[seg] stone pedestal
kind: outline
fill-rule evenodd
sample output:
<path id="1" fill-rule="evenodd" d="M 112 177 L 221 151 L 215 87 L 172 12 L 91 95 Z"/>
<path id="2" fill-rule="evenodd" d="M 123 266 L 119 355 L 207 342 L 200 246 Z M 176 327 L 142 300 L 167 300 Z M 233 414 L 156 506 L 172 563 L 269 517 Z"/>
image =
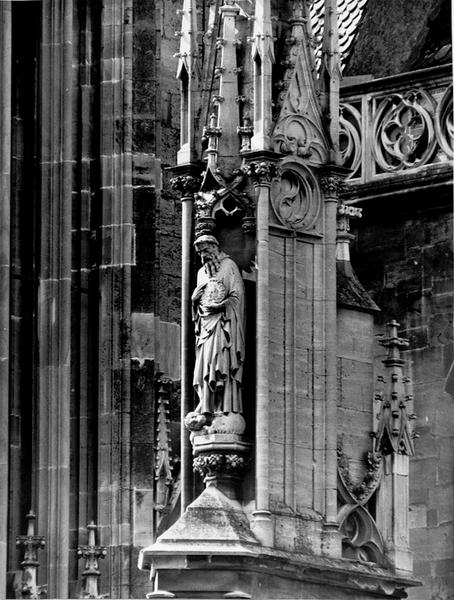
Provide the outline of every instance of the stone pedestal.
<path id="1" fill-rule="evenodd" d="M 368 598 L 405 598 L 404 588 L 416 584 L 410 578 L 390 573 L 369 563 L 360 564 L 356 561 L 319 557 L 307 554 L 280 551 L 261 546 L 251 531 L 248 518 L 238 502 L 228 498 L 214 486 L 209 486 L 187 510 L 177 523 L 162 535 L 155 544 L 143 549 L 140 554 L 139 567 L 149 571 L 154 584 L 154 591 L 147 597 L 158 598 L 170 597 L 191 599 L 251 598 L 259 600 L 295 599 L 315 599 L 364 600 Z"/>

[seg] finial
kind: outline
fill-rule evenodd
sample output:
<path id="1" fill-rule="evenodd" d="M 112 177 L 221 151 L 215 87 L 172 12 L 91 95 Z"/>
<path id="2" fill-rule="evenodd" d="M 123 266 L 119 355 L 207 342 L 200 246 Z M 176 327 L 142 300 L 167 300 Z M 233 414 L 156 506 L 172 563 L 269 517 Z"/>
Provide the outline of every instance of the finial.
<path id="1" fill-rule="evenodd" d="M 97 527 L 93 520 L 87 525 L 88 535 L 88 545 L 82 545 L 78 546 L 77 554 L 79 558 L 85 558 L 85 568 L 82 574 L 84 580 L 80 597 L 86 599 L 99 599 L 105 596 L 100 595 L 98 589 L 100 573 L 99 568 L 99 559 L 105 557 L 107 553 L 107 548 L 100 545 L 96 545 L 96 535 Z"/>
<path id="2" fill-rule="evenodd" d="M 35 535 L 35 527 L 36 515 L 32 509 L 26 516 L 27 522 L 27 535 L 20 535 L 16 537 L 16 547 L 24 547 L 24 558 L 20 565 L 22 572 L 22 579 L 21 588 L 22 598 L 39 599 L 41 595 L 45 594 L 47 590 L 47 585 L 37 586 L 37 573 L 39 565 L 38 558 L 38 550 L 45 547 L 45 537 L 41 536 Z"/>
<path id="3" fill-rule="evenodd" d="M 410 379 L 403 374 L 403 368 L 406 362 L 401 356 L 401 349 L 409 346 L 409 341 L 398 336 L 399 323 L 394 319 L 387 323 L 388 336 L 381 339 L 379 343 L 388 349 L 388 357 L 382 361 L 389 373 L 386 384 L 382 377 L 383 389 L 374 397 L 381 402 L 380 410 L 377 416 L 378 420 L 378 427 L 376 433 L 375 449 L 386 454 L 399 454 L 414 455 L 413 433 L 410 428 L 410 421 L 415 418 L 412 412 L 408 413 L 407 406 L 413 397 L 409 389 Z"/>

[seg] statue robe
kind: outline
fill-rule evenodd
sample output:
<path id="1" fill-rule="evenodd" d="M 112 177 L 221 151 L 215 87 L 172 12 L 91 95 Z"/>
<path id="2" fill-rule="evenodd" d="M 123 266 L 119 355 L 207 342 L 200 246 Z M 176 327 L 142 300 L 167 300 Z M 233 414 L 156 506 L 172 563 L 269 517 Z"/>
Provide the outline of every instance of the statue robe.
<path id="1" fill-rule="evenodd" d="M 200 401 L 195 411 L 203 413 L 228 412 L 242 413 L 241 381 L 242 377 L 245 345 L 244 334 L 244 313 L 245 295 L 244 284 L 236 263 L 228 256 L 221 252 L 218 257 L 220 264 L 219 270 L 213 277 L 209 277 L 204 267 L 199 270 L 197 280 L 197 287 L 193 294 L 193 318 L 195 323 L 196 345 L 196 355 L 193 384 Z M 225 300 L 225 305 L 217 312 L 207 313 L 206 306 L 216 306 Z"/>

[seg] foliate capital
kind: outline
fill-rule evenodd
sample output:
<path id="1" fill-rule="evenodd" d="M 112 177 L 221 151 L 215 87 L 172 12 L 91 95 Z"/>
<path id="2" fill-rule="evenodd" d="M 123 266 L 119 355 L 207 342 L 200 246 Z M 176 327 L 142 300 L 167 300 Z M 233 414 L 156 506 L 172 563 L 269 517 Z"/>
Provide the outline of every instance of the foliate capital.
<path id="1" fill-rule="evenodd" d="M 261 185 L 270 185 L 272 180 L 277 176 L 278 171 L 277 167 L 275 163 L 271 161 L 258 161 L 248 163 L 246 167 L 246 172 L 249 177 L 253 180 L 254 185 L 258 186 Z"/>
<path id="2" fill-rule="evenodd" d="M 173 178 L 170 181 L 171 188 L 176 191 L 180 192 L 183 197 L 192 195 L 200 189 L 201 181 L 200 177 L 189 175 L 181 175 Z"/>
<path id="3" fill-rule="evenodd" d="M 343 177 L 335 175 L 322 175 L 320 179 L 320 183 L 323 193 L 325 197 L 337 198 L 342 191 L 344 191 L 345 182 Z"/>

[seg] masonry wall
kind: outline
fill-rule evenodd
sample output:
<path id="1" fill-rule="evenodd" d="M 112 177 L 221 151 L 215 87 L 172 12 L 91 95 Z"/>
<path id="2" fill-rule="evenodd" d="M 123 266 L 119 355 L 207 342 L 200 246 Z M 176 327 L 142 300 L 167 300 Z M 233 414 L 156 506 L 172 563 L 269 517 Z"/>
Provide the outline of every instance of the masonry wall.
<path id="1" fill-rule="evenodd" d="M 411 548 L 414 553 L 414 575 L 423 581 L 424 587 L 410 591 L 409 596 L 412 600 L 446 600 L 453 597 L 454 585 L 454 427 L 454 398 L 445 391 L 446 378 L 453 359 L 453 327 L 452 215 L 450 198 L 414 198 L 405 206 L 403 198 L 394 200 L 394 209 L 384 205 L 365 210 L 365 218 L 357 226 L 357 238 L 352 257 L 353 264 L 360 279 L 383 311 L 376 319 L 377 333 L 384 331 L 384 324 L 393 317 L 401 324 L 400 334 L 410 340 L 410 349 L 403 353 L 414 388 L 415 429 L 421 436 L 415 441 L 416 456 L 410 460 L 410 502 Z M 377 363 L 384 353 L 377 345 Z"/>
<path id="2" fill-rule="evenodd" d="M 450 8 L 450 0 L 420 0 L 413 2 L 406 0 L 367 0 L 362 22 L 344 70 L 344 76 L 363 75 L 369 74 L 377 78 L 410 71 L 415 69 L 451 61 Z"/>

